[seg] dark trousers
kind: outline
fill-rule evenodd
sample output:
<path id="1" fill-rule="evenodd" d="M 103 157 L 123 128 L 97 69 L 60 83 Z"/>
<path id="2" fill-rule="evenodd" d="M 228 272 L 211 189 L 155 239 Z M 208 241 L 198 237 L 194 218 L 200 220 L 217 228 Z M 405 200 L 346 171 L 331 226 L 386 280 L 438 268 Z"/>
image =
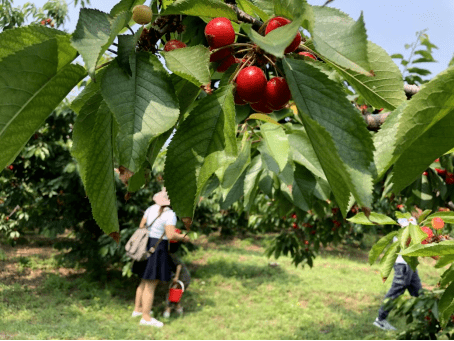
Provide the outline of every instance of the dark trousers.
<path id="1" fill-rule="evenodd" d="M 419 296 L 419 292 L 422 288 L 421 282 L 417 271 L 413 271 L 408 264 L 404 264 L 396 263 L 394 267 L 395 272 L 391 288 L 389 290 L 385 296 L 384 300 L 384 304 L 380 307 L 378 316 L 379 320 L 386 319 L 392 307 L 389 303 L 404 293 L 407 288 L 410 294 L 410 295 L 415 297 Z"/>

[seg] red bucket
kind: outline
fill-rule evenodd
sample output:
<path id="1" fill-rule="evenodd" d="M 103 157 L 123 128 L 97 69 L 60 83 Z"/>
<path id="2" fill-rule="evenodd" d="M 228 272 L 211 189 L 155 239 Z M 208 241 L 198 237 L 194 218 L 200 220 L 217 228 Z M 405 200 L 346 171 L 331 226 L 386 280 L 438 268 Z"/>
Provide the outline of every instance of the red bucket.
<path id="1" fill-rule="evenodd" d="M 178 282 L 178 283 L 181 287 L 181 289 L 176 288 L 172 288 L 173 283 L 170 284 L 169 293 L 169 301 L 171 302 L 178 303 L 180 300 L 184 291 L 184 286 L 183 282 L 179 281 Z"/>

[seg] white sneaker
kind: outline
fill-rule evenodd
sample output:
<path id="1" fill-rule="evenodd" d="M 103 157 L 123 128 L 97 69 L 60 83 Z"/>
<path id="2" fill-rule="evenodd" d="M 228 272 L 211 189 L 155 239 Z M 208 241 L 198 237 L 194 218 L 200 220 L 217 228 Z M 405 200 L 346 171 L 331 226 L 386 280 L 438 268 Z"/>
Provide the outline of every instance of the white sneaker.
<path id="1" fill-rule="evenodd" d="M 397 330 L 396 328 L 389 323 L 386 319 L 382 320 L 379 320 L 377 317 L 373 324 L 375 326 L 383 330 L 390 330 L 394 331 Z"/>
<path id="2" fill-rule="evenodd" d="M 133 311 L 133 314 L 132 312 L 131 317 L 135 317 L 143 315 L 142 314 L 142 312 Z M 150 316 L 153 316 L 153 311 L 150 311 Z"/>
<path id="3" fill-rule="evenodd" d="M 159 321 L 154 318 L 153 318 L 149 321 L 147 321 L 142 318 L 140 321 L 140 325 L 147 325 L 156 327 L 161 328 L 165 324 Z"/>

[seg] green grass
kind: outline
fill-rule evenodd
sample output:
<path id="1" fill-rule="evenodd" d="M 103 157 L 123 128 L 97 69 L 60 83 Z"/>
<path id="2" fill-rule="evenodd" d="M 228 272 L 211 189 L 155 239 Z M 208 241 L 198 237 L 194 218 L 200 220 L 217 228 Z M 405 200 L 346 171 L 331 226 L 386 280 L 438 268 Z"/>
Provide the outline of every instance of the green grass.
<path id="1" fill-rule="evenodd" d="M 53 267 L 58 266 L 52 258 L 39 260 L 29 256 L 27 260 L 17 260 L 18 265 L 43 270 L 43 278 L 36 288 L 31 284 L 0 284 L 0 338 L 19 339 L 395 339 L 397 333 L 381 331 L 372 325 L 383 297 L 392 281 L 382 284 L 377 265 L 372 266 L 367 265 L 364 251 L 349 248 L 327 251 L 317 258 L 313 268 L 295 268 L 288 257 L 278 258 L 279 267 L 268 267 L 269 260 L 263 256 L 263 245 L 267 240 L 246 239 L 226 242 L 214 237 L 201 240 L 203 246 L 185 258 L 193 277 L 188 291 L 183 294 L 184 316 L 180 318 L 173 316 L 167 321 L 162 329 L 138 325 L 140 318 L 130 318 L 138 278 L 122 278 L 119 271 L 110 272 L 109 277 L 99 281 L 93 281 L 81 275 L 64 277 L 51 272 Z M 435 285 L 441 270 L 434 269 L 430 260 L 424 260 L 419 269 L 422 280 L 426 285 Z M 163 285 L 159 288 L 153 311 L 160 317 L 164 308 L 162 299 L 167 287 Z M 403 319 L 392 314 L 389 319 L 399 330 L 405 327 Z"/>

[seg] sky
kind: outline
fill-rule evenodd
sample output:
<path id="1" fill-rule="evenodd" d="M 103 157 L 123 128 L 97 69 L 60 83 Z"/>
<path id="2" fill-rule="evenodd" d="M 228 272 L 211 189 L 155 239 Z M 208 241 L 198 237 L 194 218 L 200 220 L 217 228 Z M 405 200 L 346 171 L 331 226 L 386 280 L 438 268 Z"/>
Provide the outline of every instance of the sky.
<path id="1" fill-rule="evenodd" d="M 340 9 L 356 20 L 360 17 L 361 12 L 363 12 L 368 39 L 384 48 L 389 54 L 398 53 L 404 54 L 405 59 L 409 57 L 410 51 L 405 49 L 405 44 L 412 44 L 416 39 L 416 32 L 426 29 L 432 43 L 440 49 L 434 50 L 433 55 L 438 62 L 421 64 L 419 66 L 432 71 L 432 77 L 446 69 L 454 53 L 454 4 L 454 0 L 381 0 L 377 1 L 367 0 L 334 0 L 328 6 Z M 120 0 L 92 0 L 89 7 L 108 12 Z M 80 10 L 69 4 L 69 15 L 70 19 L 65 25 L 65 29 L 69 32 L 73 32 L 77 23 Z M 13 6 L 22 5 L 27 2 L 32 2 L 40 8 L 47 0 L 13 0 Z M 323 5 L 326 0 L 307 0 L 310 5 Z"/>

